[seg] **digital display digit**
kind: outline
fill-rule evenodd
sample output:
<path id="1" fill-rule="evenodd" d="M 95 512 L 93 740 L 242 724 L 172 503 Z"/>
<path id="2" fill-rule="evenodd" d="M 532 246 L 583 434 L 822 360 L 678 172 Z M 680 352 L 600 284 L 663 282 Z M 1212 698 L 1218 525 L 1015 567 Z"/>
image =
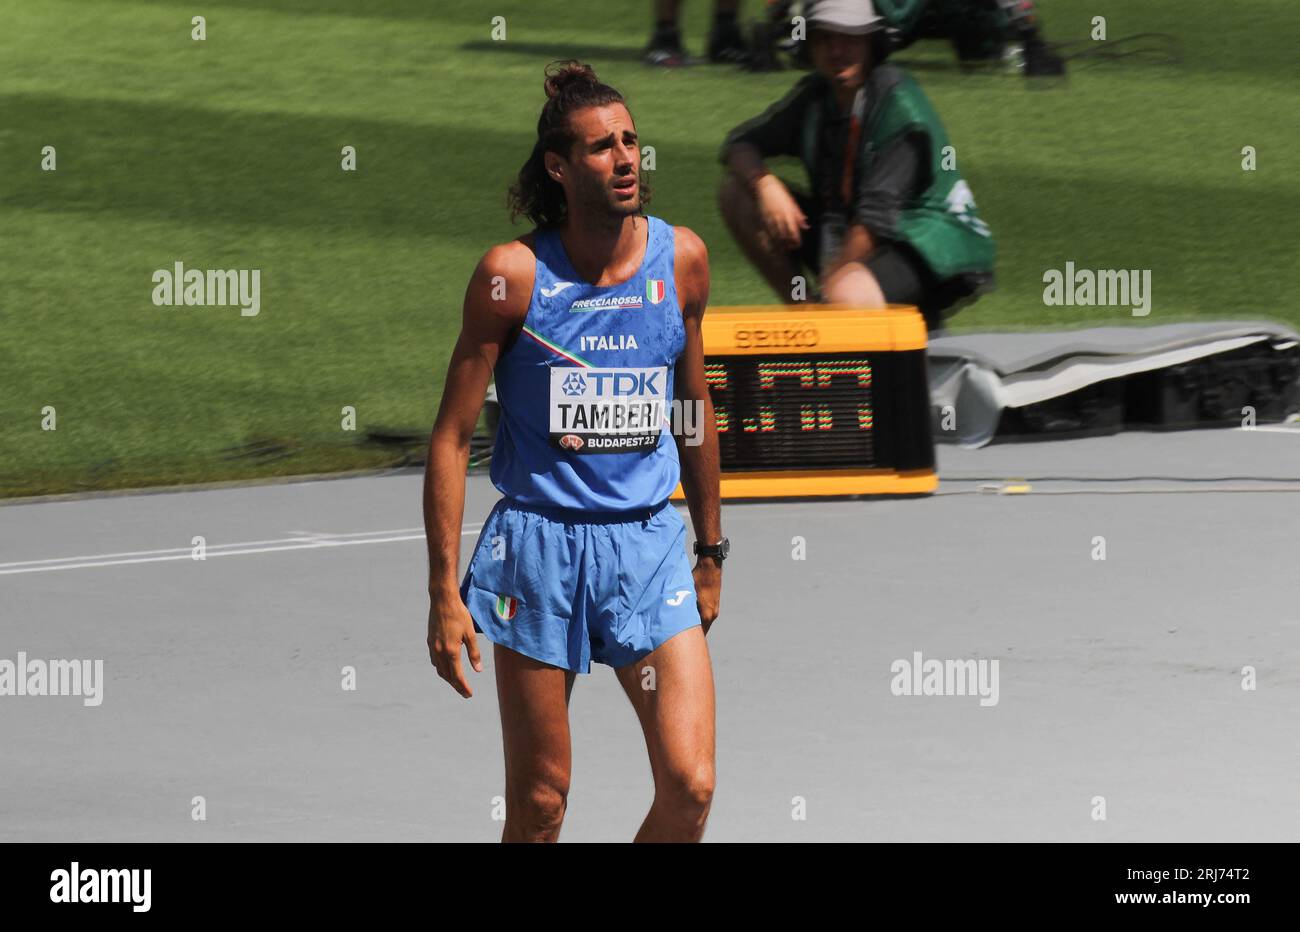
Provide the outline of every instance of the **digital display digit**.
<path id="1" fill-rule="evenodd" d="M 723 469 L 804 469 L 822 467 L 873 467 L 877 465 L 876 420 L 874 405 L 875 377 L 871 353 L 825 355 L 741 355 L 708 357 L 705 368 L 716 417 Z"/>

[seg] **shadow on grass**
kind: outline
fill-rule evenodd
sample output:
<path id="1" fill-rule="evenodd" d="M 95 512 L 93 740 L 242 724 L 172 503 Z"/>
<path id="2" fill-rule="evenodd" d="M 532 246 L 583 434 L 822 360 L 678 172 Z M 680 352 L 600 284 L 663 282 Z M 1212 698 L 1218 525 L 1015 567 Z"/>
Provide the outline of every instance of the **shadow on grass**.
<path id="1" fill-rule="evenodd" d="M 47 211 L 158 217 L 185 223 L 354 231 L 359 235 L 455 235 L 479 224 L 465 220 L 476 212 L 505 211 L 505 190 L 531 149 L 532 128 L 483 132 L 361 119 L 239 112 L 41 95 L 0 95 L 0 122 L 12 144 L 0 151 L 0 169 L 6 177 L 3 206 Z M 32 171 L 28 150 L 39 153 L 45 143 L 57 146 L 58 172 Z M 346 144 L 356 148 L 357 172 L 341 170 L 342 149 Z"/>

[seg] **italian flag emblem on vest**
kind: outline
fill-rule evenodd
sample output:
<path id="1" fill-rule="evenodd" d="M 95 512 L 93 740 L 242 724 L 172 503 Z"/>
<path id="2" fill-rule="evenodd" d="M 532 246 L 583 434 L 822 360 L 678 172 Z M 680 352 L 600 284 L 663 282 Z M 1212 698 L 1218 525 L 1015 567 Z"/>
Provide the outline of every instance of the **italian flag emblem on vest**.
<path id="1" fill-rule="evenodd" d="M 495 612 L 498 617 L 503 620 L 508 621 L 515 617 L 517 610 L 517 599 L 508 596 L 498 595 L 495 607 Z"/>
<path id="2" fill-rule="evenodd" d="M 646 294 L 649 301 L 653 304 L 658 304 L 665 298 L 665 280 L 648 279 L 646 286 Z"/>

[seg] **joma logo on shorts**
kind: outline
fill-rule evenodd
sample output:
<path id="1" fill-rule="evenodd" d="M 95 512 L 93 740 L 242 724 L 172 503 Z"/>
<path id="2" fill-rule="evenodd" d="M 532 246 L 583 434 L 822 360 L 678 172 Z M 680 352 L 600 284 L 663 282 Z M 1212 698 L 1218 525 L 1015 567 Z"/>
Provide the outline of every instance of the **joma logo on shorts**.
<path id="1" fill-rule="evenodd" d="M 771 348 L 794 347 L 812 347 L 817 345 L 819 338 L 818 329 L 808 324 L 801 324 L 794 327 L 778 329 L 759 329 L 735 328 L 733 332 L 736 348 Z"/>

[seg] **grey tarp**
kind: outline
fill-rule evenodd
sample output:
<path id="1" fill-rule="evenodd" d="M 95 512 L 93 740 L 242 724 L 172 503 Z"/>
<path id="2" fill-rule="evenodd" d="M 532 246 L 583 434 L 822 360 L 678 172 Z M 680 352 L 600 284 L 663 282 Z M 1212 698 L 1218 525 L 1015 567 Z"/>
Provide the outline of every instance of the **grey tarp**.
<path id="1" fill-rule="evenodd" d="M 1267 340 L 1279 351 L 1297 344 L 1300 334 L 1285 325 L 1260 321 L 1227 321 L 1139 327 L 1115 326 L 1052 332 L 1000 333 L 992 332 L 941 336 L 931 340 L 928 352 L 931 404 L 938 409 L 953 406 L 956 423 L 953 430 L 935 432 L 940 439 L 951 438 L 966 448 L 983 446 L 993 439 L 1003 409 L 1023 406 L 1065 395 L 1100 381 L 1171 366 Z"/>

